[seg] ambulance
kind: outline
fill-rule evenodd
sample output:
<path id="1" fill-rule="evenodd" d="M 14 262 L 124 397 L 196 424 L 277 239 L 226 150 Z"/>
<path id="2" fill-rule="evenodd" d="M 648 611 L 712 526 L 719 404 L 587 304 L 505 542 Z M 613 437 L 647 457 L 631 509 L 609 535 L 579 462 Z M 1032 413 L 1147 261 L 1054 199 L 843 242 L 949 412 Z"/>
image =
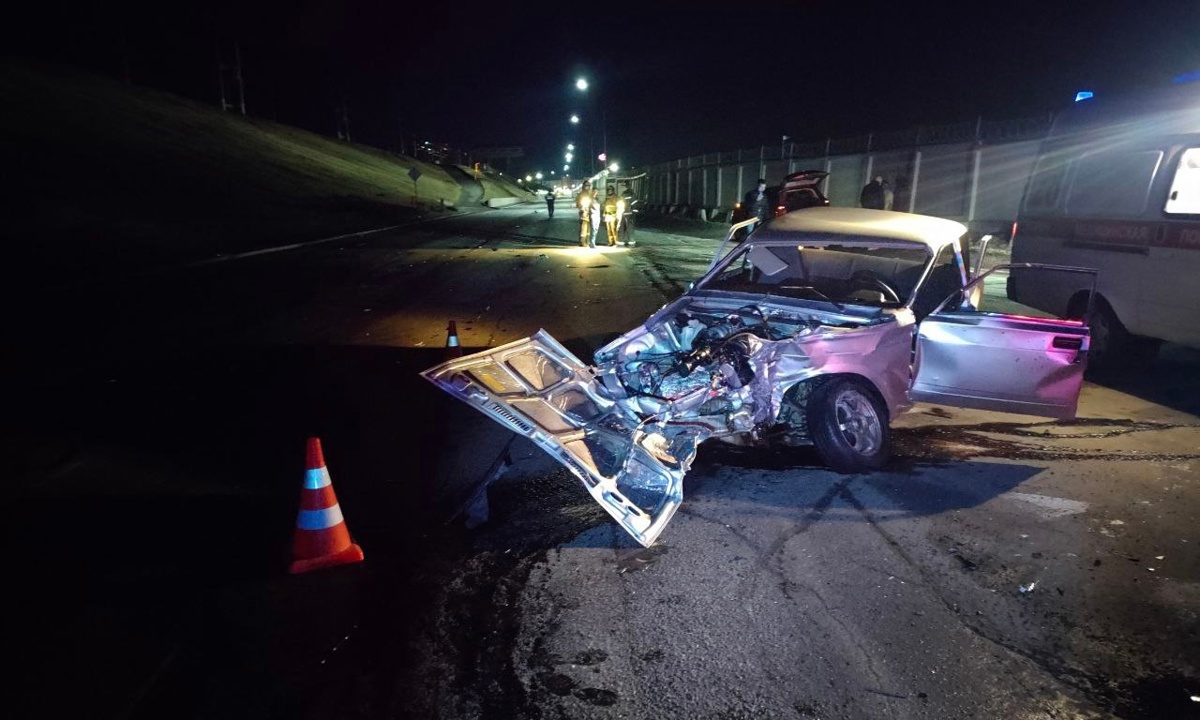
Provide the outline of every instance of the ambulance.
<path id="1" fill-rule="evenodd" d="M 1010 300 L 1062 317 L 1087 318 L 1091 332 L 1090 371 L 1103 372 L 1149 365 L 1163 341 L 1200 349 L 1200 81 L 1121 98 L 1090 98 L 1057 115 L 1027 183 L 1012 234 L 1012 270 L 1006 283 Z M 1099 271 L 1095 292 L 1085 284 L 1065 282 L 1070 276 L 1043 277 L 1037 270 L 1021 268 L 1022 262 L 1094 267 Z"/>

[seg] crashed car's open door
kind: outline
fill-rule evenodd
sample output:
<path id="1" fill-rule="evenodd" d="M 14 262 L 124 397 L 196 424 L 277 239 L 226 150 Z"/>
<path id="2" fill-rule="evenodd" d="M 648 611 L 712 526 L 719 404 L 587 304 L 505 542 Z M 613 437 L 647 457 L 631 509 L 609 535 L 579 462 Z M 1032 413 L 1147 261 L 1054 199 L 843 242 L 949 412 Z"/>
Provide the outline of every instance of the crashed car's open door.
<path id="1" fill-rule="evenodd" d="M 531 337 L 462 358 L 451 360 L 421 373 L 427 379 L 513 431 L 531 440 L 578 476 L 594 499 L 642 545 L 650 546 L 668 522 L 682 500 L 682 478 L 688 470 L 702 436 L 692 427 L 655 424 L 625 410 L 606 396 L 593 368 L 587 367 L 546 332 L 541 330 Z"/>
<path id="2" fill-rule="evenodd" d="M 947 301 L 922 321 L 918 330 L 912 386 L 909 392 L 911 399 L 955 406 L 1066 419 L 1074 418 L 1089 346 L 1089 329 L 1084 321 L 980 311 L 972 307 L 953 306 Z M 974 291 L 990 274 L 1013 266 L 1003 264 L 972 280 L 957 297 L 979 297 Z M 1041 269 L 1096 274 L 1093 269 L 1043 265 Z"/>

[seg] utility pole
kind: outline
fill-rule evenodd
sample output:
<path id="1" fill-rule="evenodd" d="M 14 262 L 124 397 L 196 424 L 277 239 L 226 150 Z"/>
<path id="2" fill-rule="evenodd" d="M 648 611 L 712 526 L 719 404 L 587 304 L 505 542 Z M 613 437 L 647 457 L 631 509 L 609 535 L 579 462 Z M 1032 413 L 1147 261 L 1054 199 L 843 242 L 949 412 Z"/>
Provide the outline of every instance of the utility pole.
<path id="1" fill-rule="evenodd" d="M 337 134 L 339 139 L 343 139 L 347 142 L 351 142 L 348 114 L 348 106 L 347 99 L 343 97 L 341 105 L 337 107 L 336 114 Z"/>
<path id="2" fill-rule="evenodd" d="M 220 38 L 218 37 L 215 44 L 219 85 L 220 103 L 223 112 L 229 110 L 230 106 L 227 101 L 225 89 L 225 74 L 226 68 L 222 60 L 221 45 Z"/>
<path id="3" fill-rule="evenodd" d="M 242 115 L 245 116 L 246 112 L 244 97 L 244 87 L 243 80 L 240 57 L 240 45 L 235 42 L 235 75 L 238 91 L 240 110 Z"/>
<path id="4" fill-rule="evenodd" d="M 244 85 L 240 55 L 240 46 L 236 41 L 234 45 L 234 63 L 232 68 L 225 64 L 223 59 L 222 42 L 218 35 L 215 43 L 220 99 L 222 111 L 232 111 L 235 107 L 227 94 L 226 83 L 226 73 L 232 70 L 233 79 L 237 93 L 237 108 L 243 116 L 247 115 L 244 96 Z"/>

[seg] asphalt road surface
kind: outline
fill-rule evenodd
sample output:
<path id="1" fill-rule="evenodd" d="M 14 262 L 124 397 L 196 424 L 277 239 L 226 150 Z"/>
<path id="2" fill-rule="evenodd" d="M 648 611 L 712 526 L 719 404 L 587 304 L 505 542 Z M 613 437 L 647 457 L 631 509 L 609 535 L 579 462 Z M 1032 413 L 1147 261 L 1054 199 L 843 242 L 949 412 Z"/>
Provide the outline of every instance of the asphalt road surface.
<path id="1" fill-rule="evenodd" d="M 573 477 L 538 450 L 425 383 L 416 373 L 441 361 L 450 319 L 467 349 L 499 345 L 545 328 L 583 358 L 676 295 L 705 268 L 716 243 L 714 229 L 670 220 L 640 229 L 636 248 L 578 249 L 571 214 L 520 206 L 420 222 L 393 231 L 133 277 L 107 272 L 87 286 L 54 286 L 25 299 L 5 334 L 10 370 L 3 446 L 13 480 L 7 503 L 10 575 L 5 633 L 13 674 L 12 717 L 185 718 L 771 718 L 1178 718 L 1200 716 L 1200 352 L 1169 346 L 1148 372 L 1085 387 L 1078 420 L 1068 423 L 923 405 L 895 422 L 895 458 L 884 471 L 847 477 L 828 472 L 813 453 L 754 452 L 705 447 L 685 482 L 685 503 L 656 546 L 644 550 L 622 534 Z M 364 563 L 294 576 L 287 572 L 308 436 L 320 436 L 346 524 L 367 555 Z M 488 520 L 470 529 L 456 513 L 496 466 L 504 470 L 487 492 Z"/>

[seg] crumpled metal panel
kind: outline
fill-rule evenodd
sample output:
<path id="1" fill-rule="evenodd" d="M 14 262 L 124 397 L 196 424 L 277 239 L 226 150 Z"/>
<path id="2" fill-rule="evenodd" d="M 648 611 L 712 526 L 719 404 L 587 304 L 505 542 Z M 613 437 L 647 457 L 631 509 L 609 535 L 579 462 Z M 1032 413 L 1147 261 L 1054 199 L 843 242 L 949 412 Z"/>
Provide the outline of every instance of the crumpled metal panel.
<path id="1" fill-rule="evenodd" d="M 707 435 L 702 428 L 646 423 L 608 397 L 594 381 L 595 374 L 543 330 L 533 336 L 489 351 L 445 362 L 422 373 L 425 378 L 507 428 L 531 440 L 575 474 L 595 500 L 640 543 L 649 547 L 667 524 L 682 500 L 682 480 L 695 456 L 697 446 Z"/>

